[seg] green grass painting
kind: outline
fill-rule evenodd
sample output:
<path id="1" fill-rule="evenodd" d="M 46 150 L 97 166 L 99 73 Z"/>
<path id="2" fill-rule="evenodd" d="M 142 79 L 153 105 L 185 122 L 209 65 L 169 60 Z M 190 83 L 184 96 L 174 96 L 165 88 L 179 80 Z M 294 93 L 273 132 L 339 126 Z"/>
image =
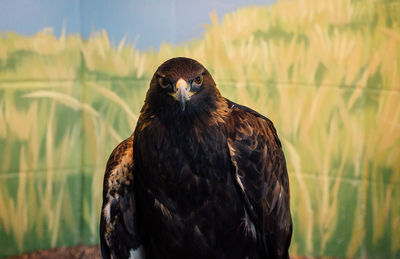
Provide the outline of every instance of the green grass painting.
<path id="1" fill-rule="evenodd" d="M 187 56 L 198 60 L 209 69 L 224 96 L 257 110 L 274 121 L 283 144 L 287 160 L 291 187 L 294 233 L 291 249 L 293 255 L 369 258 L 400 258 L 400 15 L 400 0 L 294 0 L 281 1 L 270 7 L 247 7 L 226 15 L 219 22 L 215 13 L 210 14 L 212 21 L 202 38 L 177 46 L 165 43 L 157 50 L 140 51 L 123 40 L 118 43 L 110 42 L 106 31 L 94 32 L 87 41 L 76 35 L 55 37 L 52 31 L 46 30 L 29 37 L 10 32 L 4 32 L 0 38 L 0 257 L 37 249 L 79 243 L 98 244 L 99 213 L 102 197 L 102 181 L 106 161 L 114 146 L 132 133 L 152 74 L 160 63 L 174 56 Z"/>

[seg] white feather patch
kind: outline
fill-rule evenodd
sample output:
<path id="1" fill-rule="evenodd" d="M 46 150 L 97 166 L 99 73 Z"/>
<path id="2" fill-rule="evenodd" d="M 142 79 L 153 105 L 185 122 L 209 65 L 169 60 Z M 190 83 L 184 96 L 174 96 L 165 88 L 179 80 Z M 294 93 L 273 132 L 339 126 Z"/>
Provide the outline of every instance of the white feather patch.
<path id="1" fill-rule="evenodd" d="M 129 259 L 143 259 L 145 258 L 143 246 L 140 246 L 136 249 L 132 249 L 130 250 L 130 254 Z"/>
<path id="2" fill-rule="evenodd" d="M 110 203 L 112 202 L 108 202 L 104 207 L 103 212 L 103 214 L 106 220 L 107 224 L 111 223 L 110 222 Z"/>
<path id="3" fill-rule="evenodd" d="M 116 193 L 115 197 L 111 198 L 104 207 L 103 212 L 103 214 L 106 220 L 106 221 L 108 225 L 111 221 L 111 204 L 113 200 L 117 200 L 118 202 L 119 198 L 119 195 L 117 194 Z"/>

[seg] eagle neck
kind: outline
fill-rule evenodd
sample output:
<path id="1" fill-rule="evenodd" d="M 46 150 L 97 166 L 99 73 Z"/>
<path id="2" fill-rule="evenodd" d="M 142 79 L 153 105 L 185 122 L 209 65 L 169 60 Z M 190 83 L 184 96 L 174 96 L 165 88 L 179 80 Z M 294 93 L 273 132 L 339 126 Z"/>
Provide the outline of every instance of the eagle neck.
<path id="1" fill-rule="evenodd" d="M 187 110 L 183 111 L 178 107 L 170 107 L 163 109 L 158 107 L 156 108 L 152 105 L 145 105 L 142 110 L 140 119 L 144 125 L 148 125 L 156 120 L 166 128 L 172 130 L 188 131 L 194 128 L 206 129 L 211 127 L 220 126 L 225 123 L 230 112 L 226 100 L 218 93 L 213 102 L 207 103 L 199 107 L 192 108 L 189 104 Z"/>

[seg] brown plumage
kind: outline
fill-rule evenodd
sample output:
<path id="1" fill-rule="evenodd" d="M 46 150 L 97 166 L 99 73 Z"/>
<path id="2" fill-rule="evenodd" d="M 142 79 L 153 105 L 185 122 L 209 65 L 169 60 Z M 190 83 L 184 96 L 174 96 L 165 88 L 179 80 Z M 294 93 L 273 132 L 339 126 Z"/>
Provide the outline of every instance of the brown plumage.
<path id="1" fill-rule="evenodd" d="M 292 224 L 289 206 L 289 185 L 284 154 L 274 126 L 270 120 L 249 108 L 236 104 L 222 97 L 208 71 L 197 61 L 186 58 L 174 58 L 163 63 L 154 74 L 133 136 L 123 142 L 113 151 L 107 164 L 104 185 L 103 203 L 100 229 L 102 253 L 104 258 L 125 258 L 136 256 L 140 258 L 287 258 L 292 232 Z"/>

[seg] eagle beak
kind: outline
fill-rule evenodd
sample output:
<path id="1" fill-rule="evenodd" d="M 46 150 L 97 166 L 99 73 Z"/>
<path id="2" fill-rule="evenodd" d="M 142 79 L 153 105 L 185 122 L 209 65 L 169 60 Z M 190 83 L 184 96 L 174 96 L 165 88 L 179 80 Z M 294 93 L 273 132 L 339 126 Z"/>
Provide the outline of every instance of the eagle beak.
<path id="1" fill-rule="evenodd" d="M 186 110 L 185 109 L 186 101 L 187 101 L 191 98 L 190 97 L 188 90 L 188 85 L 186 81 L 183 79 L 181 78 L 177 81 L 176 86 L 177 91 L 176 94 L 174 96 L 175 99 L 180 103 L 182 111 Z"/>

